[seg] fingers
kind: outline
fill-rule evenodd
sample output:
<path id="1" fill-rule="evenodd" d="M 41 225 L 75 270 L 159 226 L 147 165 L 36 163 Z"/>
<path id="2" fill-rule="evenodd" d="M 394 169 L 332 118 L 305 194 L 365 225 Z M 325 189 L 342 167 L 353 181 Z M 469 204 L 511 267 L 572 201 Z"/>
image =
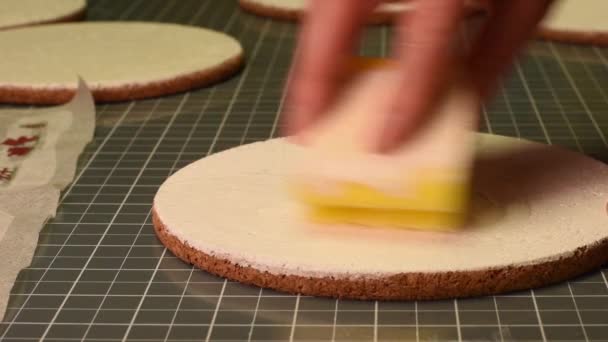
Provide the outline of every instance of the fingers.
<path id="1" fill-rule="evenodd" d="M 496 0 L 491 16 L 477 41 L 473 47 L 469 60 L 469 64 L 472 75 L 473 81 L 483 98 L 488 98 L 494 90 L 500 78 L 507 70 L 530 37 L 536 31 L 536 26 L 542 19 L 552 2 L 551 0 Z"/>
<path id="2" fill-rule="evenodd" d="M 378 151 L 387 152 L 400 145 L 432 110 L 432 106 L 453 76 L 452 68 L 457 62 L 455 44 L 464 10 L 466 0 L 425 0 L 417 2 L 415 10 L 404 14 L 399 27 L 400 31 L 396 53 L 399 64 L 397 86 L 389 87 L 391 102 L 378 109 L 377 127 L 370 127 L 371 140 Z M 338 0 L 313 0 L 301 32 L 287 94 L 286 134 L 293 135 L 312 124 L 327 107 L 336 94 L 343 70 L 357 43 L 361 28 L 367 16 L 380 0 L 366 1 Z M 471 78 L 483 97 L 487 96 L 533 32 L 552 1 L 548 0 L 494 0 L 495 7 L 480 36 L 476 40 L 466 61 L 465 69 L 472 70 Z"/>
<path id="3" fill-rule="evenodd" d="M 292 135 L 297 133 L 309 125 L 321 114 L 335 94 L 342 67 L 351 55 L 357 43 L 361 28 L 367 16 L 380 0 L 369 1 L 335 0 L 312 0 L 301 30 L 297 49 L 287 90 L 286 133 Z"/>
<path id="4" fill-rule="evenodd" d="M 373 129 L 377 135 L 374 139 L 380 152 L 386 152 L 399 146 L 404 139 L 419 125 L 422 118 L 427 114 L 435 98 L 444 88 L 445 82 L 450 76 L 450 66 L 454 58 L 454 42 L 464 10 L 464 0 L 426 0 L 418 2 L 414 11 L 405 15 L 400 23 L 400 31 L 396 54 L 399 56 L 401 80 L 392 97 L 395 101 L 383 109 L 379 129 Z"/>

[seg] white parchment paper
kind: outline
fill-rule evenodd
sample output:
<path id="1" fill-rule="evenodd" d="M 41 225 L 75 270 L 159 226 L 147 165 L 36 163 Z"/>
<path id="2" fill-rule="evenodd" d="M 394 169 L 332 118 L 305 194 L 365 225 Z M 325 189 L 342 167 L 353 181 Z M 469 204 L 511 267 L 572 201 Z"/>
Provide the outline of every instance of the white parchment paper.
<path id="1" fill-rule="evenodd" d="M 78 90 L 74 98 L 68 103 L 59 107 L 28 109 L 10 109 L 0 110 L 0 316 L 5 314 L 9 293 L 20 270 L 30 265 L 38 241 L 39 233 L 45 222 L 55 215 L 60 193 L 74 178 L 78 157 L 86 146 L 93 138 L 95 122 L 95 109 L 92 95 L 84 83 L 80 81 Z"/>

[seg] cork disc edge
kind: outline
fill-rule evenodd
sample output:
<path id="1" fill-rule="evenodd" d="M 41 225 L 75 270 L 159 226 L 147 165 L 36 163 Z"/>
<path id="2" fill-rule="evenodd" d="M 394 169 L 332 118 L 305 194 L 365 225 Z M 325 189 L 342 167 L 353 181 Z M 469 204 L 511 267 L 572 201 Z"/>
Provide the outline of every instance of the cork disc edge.
<path id="1" fill-rule="evenodd" d="M 600 31 L 592 31 L 586 32 L 580 31 L 562 30 L 545 28 L 541 27 L 537 32 L 537 37 L 541 39 L 565 43 L 580 44 L 591 45 L 608 46 L 608 32 Z"/>
<path id="2" fill-rule="evenodd" d="M 194 248 L 171 233 L 153 208 L 152 212 L 153 224 L 156 235 L 163 245 L 177 257 L 183 261 L 215 275 L 246 284 L 293 294 L 366 300 L 432 300 L 490 295 L 545 286 L 572 278 L 598 268 L 608 261 L 608 238 L 603 239 L 594 245 L 580 247 L 570 256 L 534 264 L 503 267 L 493 269 L 465 271 L 424 273 L 420 272 L 402 273 L 385 277 L 371 278 L 360 277 L 356 278 L 313 277 L 283 274 L 274 274 L 238 264 Z"/>
<path id="3" fill-rule="evenodd" d="M 193 72 L 162 80 L 138 84 L 98 87 L 90 87 L 96 102 L 116 102 L 141 99 L 173 94 L 197 88 L 221 81 L 231 76 L 240 70 L 244 62 L 244 57 L 241 53 L 212 68 Z M 0 103 L 51 105 L 64 103 L 70 100 L 76 92 L 76 87 L 42 87 L 38 88 L 23 86 L 0 86 Z"/>
<path id="4" fill-rule="evenodd" d="M 246 0 L 239 0 L 239 6 L 246 11 L 253 14 L 264 17 L 268 17 L 281 20 L 295 21 L 299 20 L 302 11 L 292 9 L 269 6 L 252 1 Z"/>
<path id="5" fill-rule="evenodd" d="M 239 6 L 245 11 L 258 16 L 289 21 L 299 21 L 304 14 L 302 9 L 291 9 L 265 5 L 254 0 L 239 0 Z M 399 17 L 399 13 L 388 11 L 375 11 L 372 15 L 368 22 L 368 24 L 376 25 L 389 24 L 395 21 Z M 479 14 L 487 11 L 489 7 L 484 0 L 470 2 L 467 7 L 467 15 Z"/>

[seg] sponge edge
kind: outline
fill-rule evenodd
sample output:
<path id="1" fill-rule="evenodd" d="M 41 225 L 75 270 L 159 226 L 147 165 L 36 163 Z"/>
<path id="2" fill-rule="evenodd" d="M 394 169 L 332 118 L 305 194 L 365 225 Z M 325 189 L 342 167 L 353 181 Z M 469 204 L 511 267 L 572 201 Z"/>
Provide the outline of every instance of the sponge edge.
<path id="1" fill-rule="evenodd" d="M 309 208 L 310 219 L 316 222 L 357 224 L 361 225 L 418 229 L 452 230 L 464 224 L 469 200 L 469 189 L 474 140 L 472 132 L 478 108 L 477 96 L 463 83 L 456 83 L 438 104 L 434 115 L 401 147 L 389 155 L 370 154 L 366 135 L 375 118 L 370 113 L 378 112 L 389 97 L 385 91 L 396 80 L 390 66 L 380 60 L 359 60 L 352 66 L 362 72 L 341 99 L 317 125 L 304 132 L 306 144 L 304 160 L 297 166 L 289 185 L 290 190 L 294 197 Z"/>
<path id="2" fill-rule="evenodd" d="M 429 230 L 454 230 L 464 224 L 466 220 L 466 214 L 469 203 L 468 184 L 453 182 L 443 182 L 430 177 L 418 187 L 415 194 L 405 194 L 404 196 L 383 192 L 367 185 L 354 183 L 348 184 L 334 184 L 336 192 L 328 195 L 326 191 L 317 191 L 303 183 L 294 182 L 290 189 L 293 195 L 308 206 L 307 214 L 310 220 L 318 223 L 331 224 L 353 224 L 374 227 L 374 226 Z"/>
<path id="3" fill-rule="evenodd" d="M 312 222 L 324 224 L 350 224 L 373 227 L 399 228 L 408 229 L 426 230 L 449 231 L 454 231 L 465 223 L 466 219 L 465 215 L 459 213 L 426 211 L 400 210 L 384 210 L 342 207 L 338 207 L 316 206 L 318 207 L 310 207 L 308 212 L 309 218 Z"/>

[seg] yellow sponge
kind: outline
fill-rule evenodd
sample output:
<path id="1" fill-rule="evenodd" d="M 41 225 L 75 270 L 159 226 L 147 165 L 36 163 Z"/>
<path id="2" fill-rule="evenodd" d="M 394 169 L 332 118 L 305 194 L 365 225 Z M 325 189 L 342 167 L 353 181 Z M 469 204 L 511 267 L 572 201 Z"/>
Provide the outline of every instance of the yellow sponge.
<path id="1" fill-rule="evenodd" d="M 477 109 L 477 99 L 469 88 L 457 83 L 444 97 L 437 106 L 435 115 L 399 149 L 389 155 L 371 154 L 367 135 L 374 119 L 373 115 L 389 97 L 386 90 L 398 81 L 389 64 L 382 59 L 357 59 L 350 66 L 359 72 L 352 86 L 346 90 L 342 100 L 333 107 L 320 123 L 304 133 L 306 142 L 305 157 L 290 183 L 290 189 L 295 198 L 307 206 L 311 220 L 326 223 L 340 223 L 416 229 L 451 230 L 460 226 L 465 222 L 468 206 L 473 144 L 472 130 Z"/>

